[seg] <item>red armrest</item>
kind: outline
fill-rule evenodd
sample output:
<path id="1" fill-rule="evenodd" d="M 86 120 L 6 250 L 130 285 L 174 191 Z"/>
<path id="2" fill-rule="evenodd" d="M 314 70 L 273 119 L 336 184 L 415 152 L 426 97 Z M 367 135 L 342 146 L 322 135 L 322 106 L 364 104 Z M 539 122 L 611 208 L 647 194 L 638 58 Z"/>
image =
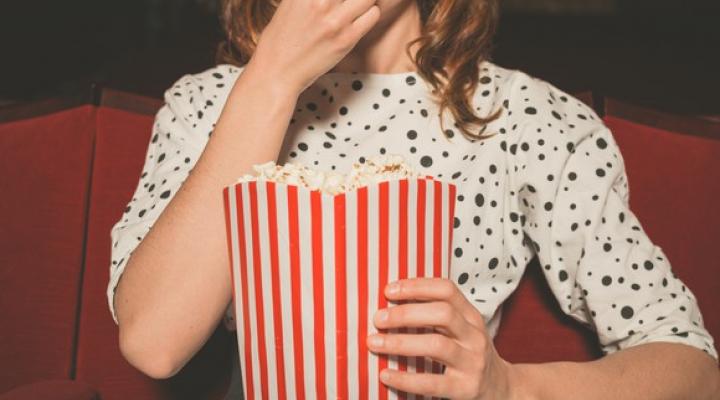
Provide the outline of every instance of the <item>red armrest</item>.
<path id="1" fill-rule="evenodd" d="M 79 381 L 57 379 L 50 380 L 40 381 L 14 388 L 8 392 L 0 395 L 0 400 L 33 400 L 37 399 L 52 400 L 100 400 L 98 392 L 87 384 Z"/>

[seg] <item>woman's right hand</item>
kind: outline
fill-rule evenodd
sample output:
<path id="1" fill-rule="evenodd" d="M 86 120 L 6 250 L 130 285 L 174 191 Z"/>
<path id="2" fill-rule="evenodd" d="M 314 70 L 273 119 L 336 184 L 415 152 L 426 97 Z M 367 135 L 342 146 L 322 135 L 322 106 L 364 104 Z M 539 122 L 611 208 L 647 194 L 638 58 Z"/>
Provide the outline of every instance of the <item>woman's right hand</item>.
<path id="1" fill-rule="evenodd" d="M 277 75 L 273 79 L 282 79 L 301 93 L 319 77 L 331 69 L 347 55 L 357 43 L 379 20 L 380 12 L 375 0 L 282 0 L 271 20 L 261 33 L 256 49 L 250 61 L 263 65 L 262 69 L 269 68 Z"/>

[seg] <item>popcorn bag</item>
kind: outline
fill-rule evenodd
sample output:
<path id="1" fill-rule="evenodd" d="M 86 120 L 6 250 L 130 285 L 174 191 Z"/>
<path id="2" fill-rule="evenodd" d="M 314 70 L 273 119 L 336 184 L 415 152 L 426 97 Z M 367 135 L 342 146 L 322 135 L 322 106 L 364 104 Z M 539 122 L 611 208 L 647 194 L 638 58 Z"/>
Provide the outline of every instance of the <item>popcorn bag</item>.
<path id="1" fill-rule="evenodd" d="M 456 186 L 427 176 L 411 176 L 367 183 L 335 193 L 313 188 L 303 182 L 289 183 L 274 179 L 247 178 L 223 189 L 228 246 L 230 254 L 238 346 L 245 399 L 375 399 L 424 398 L 389 388 L 379 381 L 379 372 L 385 368 L 422 372 L 442 373 L 442 365 L 428 358 L 377 355 L 367 350 L 366 341 L 367 334 L 377 332 L 372 321 L 376 310 L 390 306 L 382 291 L 388 282 L 411 277 L 449 277 Z M 428 333 L 433 328 L 402 328 L 405 333 Z"/>

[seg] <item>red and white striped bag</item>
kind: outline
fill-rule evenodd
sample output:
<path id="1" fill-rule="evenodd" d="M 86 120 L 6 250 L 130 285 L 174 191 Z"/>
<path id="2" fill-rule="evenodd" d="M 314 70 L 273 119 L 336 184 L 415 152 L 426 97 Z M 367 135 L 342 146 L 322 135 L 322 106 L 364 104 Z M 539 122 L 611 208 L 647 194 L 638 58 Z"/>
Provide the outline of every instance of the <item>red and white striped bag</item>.
<path id="1" fill-rule="evenodd" d="M 441 363 L 422 357 L 377 356 L 366 348 L 366 336 L 376 331 L 372 319 L 377 310 L 389 306 L 382 290 L 388 282 L 410 277 L 449 277 L 456 186 L 427 176 L 384 181 L 334 195 L 296 185 L 266 181 L 248 181 L 230 185 L 223 190 L 228 246 L 230 255 L 238 345 L 245 399 L 384 399 L 417 398 L 413 395 L 389 388 L 379 381 L 379 372 L 386 367 L 409 371 L 442 373 Z M 405 327 L 406 332 L 427 333 L 432 328 L 411 330 Z"/>

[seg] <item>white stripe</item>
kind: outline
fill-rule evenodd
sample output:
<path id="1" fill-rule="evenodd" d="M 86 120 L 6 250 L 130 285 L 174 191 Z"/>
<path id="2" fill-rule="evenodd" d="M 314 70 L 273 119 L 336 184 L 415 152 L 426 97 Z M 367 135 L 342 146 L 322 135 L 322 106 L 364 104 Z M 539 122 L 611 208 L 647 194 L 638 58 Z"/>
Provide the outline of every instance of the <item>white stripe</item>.
<path id="1" fill-rule="evenodd" d="M 407 228 L 408 236 L 408 277 L 411 278 L 417 277 L 416 269 L 417 267 L 417 222 L 417 197 L 418 179 L 408 179 L 408 206 L 407 210 L 408 214 Z M 407 372 L 416 372 L 415 357 L 408 357 L 408 361 Z M 418 332 L 413 328 L 408 328 L 408 334 L 414 334 Z M 408 395 L 408 399 L 412 398 L 412 395 Z"/>
<path id="2" fill-rule="evenodd" d="M 258 341 L 257 316 L 255 300 L 256 298 L 254 284 L 253 246 L 251 208 L 249 199 L 251 194 L 249 190 L 249 183 L 242 183 L 243 193 L 243 208 L 245 211 L 243 217 L 246 236 L 247 272 L 248 301 L 250 322 L 251 346 L 251 352 L 253 367 L 253 387 L 256 394 L 261 393 L 260 376 L 259 370 L 260 370 L 259 358 Z"/>
<path id="3" fill-rule="evenodd" d="M 451 243 L 449 243 L 449 236 L 448 227 L 454 230 L 454 219 L 452 222 L 452 226 L 449 220 L 449 184 L 442 182 L 442 236 L 441 249 L 442 271 L 442 276 L 448 278 L 449 278 L 449 269 L 448 260 L 451 256 L 452 252 Z"/>
<path id="4" fill-rule="evenodd" d="M 390 180 L 389 185 L 388 226 L 389 224 L 388 235 L 389 240 L 388 247 L 388 269 L 389 271 L 388 282 L 392 282 L 398 280 L 399 276 L 399 270 L 400 266 L 398 258 L 399 251 L 399 224 L 400 220 L 399 215 L 399 180 Z M 398 370 L 398 357 L 394 355 L 389 357 L 388 368 Z M 390 388 L 388 391 L 388 399 L 398 399 L 397 390 Z M 392 329 L 391 333 L 398 333 L 398 329 Z M 395 306 L 395 303 L 388 303 L 389 306 Z"/>
<path id="5" fill-rule="evenodd" d="M 267 182 L 258 182 L 257 186 L 258 206 L 258 226 L 260 242 L 261 277 L 263 308 L 264 313 L 263 317 L 266 348 L 268 384 L 268 388 L 277 388 L 277 362 L 275 348 L 274 315 L 272 285 L 272 268 L 270 250 L 271 250 L 269 232 L 269 219 L 267 189 Z"/>
<path id="6" fill-rule="evenodd" d="M 295 392 L 294 344 L 293 340 L 291 279 L 292 275 L 290 260 L 290 252 L 289 235 L 290 229 L 289 225 L 287 193 L 287 184 L 277 183 L 276 188 L 278 232 L 278 259 L 280 274 L 280 284 L 282 315 L 283 343 L 285 374 L 286 391 L 289 398 L 296 397 Z"/>
<path id="7" fill-rule="evenodd" d="M 234 297 L 234 305 L 236 320 L 236 328 L 238 348 L 239 362 L 242 382 L 245 398 L 247 398 L 247 386 L 244 363 L 245 361 L 245 354 L 244 341 L 245 339 L 243 322 L 245 318 L 242 309 L 242 289 L 240 275 L 240 266 L 239 233 L 237 217 L 236 192 L 236 185 L 231 185 L 228 190 L 228 196 L 231 243 L 231 264 L 233 279 Z"/>
<path id="8" fill-rule="evenodd" d="M 433 258 L 434 248 L 433 237 L 434 215 L 434 182 L 431 180 L 426 180 L 426 202 L 425 225 L 425 277 L 433 277 Z M 425 357 L 425 373 L 432 373 L 432 363 L 430 358 Z M 425 333 L 432 333 L 432 328 L 424 328 Z"/>
<path id="9" fill-rule="evenodd" d="M 347 245 L 346 252 L 346 275 L 347 309 L 347 331 L 348 381 L 348 400 L 357 400 L 359 397 L 359 375 L 358 362 L 359 358 L 358 347 L 358 312 L 359 302 L 357 253 L 358 255 L 357 216 L 357 191 L 349 192 L 346 197 L 346 241 Z"/>
<path id="10" fill-rule="evenodd" d="M 304 373 L 306 398 L 311 399 L 316 398 L 315 375 L 314 325 L 313 288 L 312 240 L 310 191 L 304 187 L 298 186 L 298 202 L 301 272 L 301 302 L 303 345 Z"/>
<path id="11" fill-rule="evenodd" d="M 322 214 L 323 268 L 324 301 L 325 323 L 325 376 L 326 392 L 327 398 L 337 398 L 336 371 L 337 347 L 336 334 L 337 330 L 336 317 L 336 311 L 335 258 L 334 203 L 334 196 L 323 193 L 321 193 Z"/>
<path id="12" fill-rule="evenodd" d="M 368 314 L 367 318 L 368 322 L 368 334 L 374 333 L 378 332 L 373 322 L 374 315 L 378 309 L 378 267 L 379 263 L 378 256 L 378 212 L 379 208 L 378 183 L 368 185 L 368 250 L 369 254 L 368 261 Z M 369 352 L 368 363 L 368 371 L 369 381 L 368 387 L 370 398 L 375 398 L 378 392 L 379 384 L 378 358 L 376 354 Z"/>

